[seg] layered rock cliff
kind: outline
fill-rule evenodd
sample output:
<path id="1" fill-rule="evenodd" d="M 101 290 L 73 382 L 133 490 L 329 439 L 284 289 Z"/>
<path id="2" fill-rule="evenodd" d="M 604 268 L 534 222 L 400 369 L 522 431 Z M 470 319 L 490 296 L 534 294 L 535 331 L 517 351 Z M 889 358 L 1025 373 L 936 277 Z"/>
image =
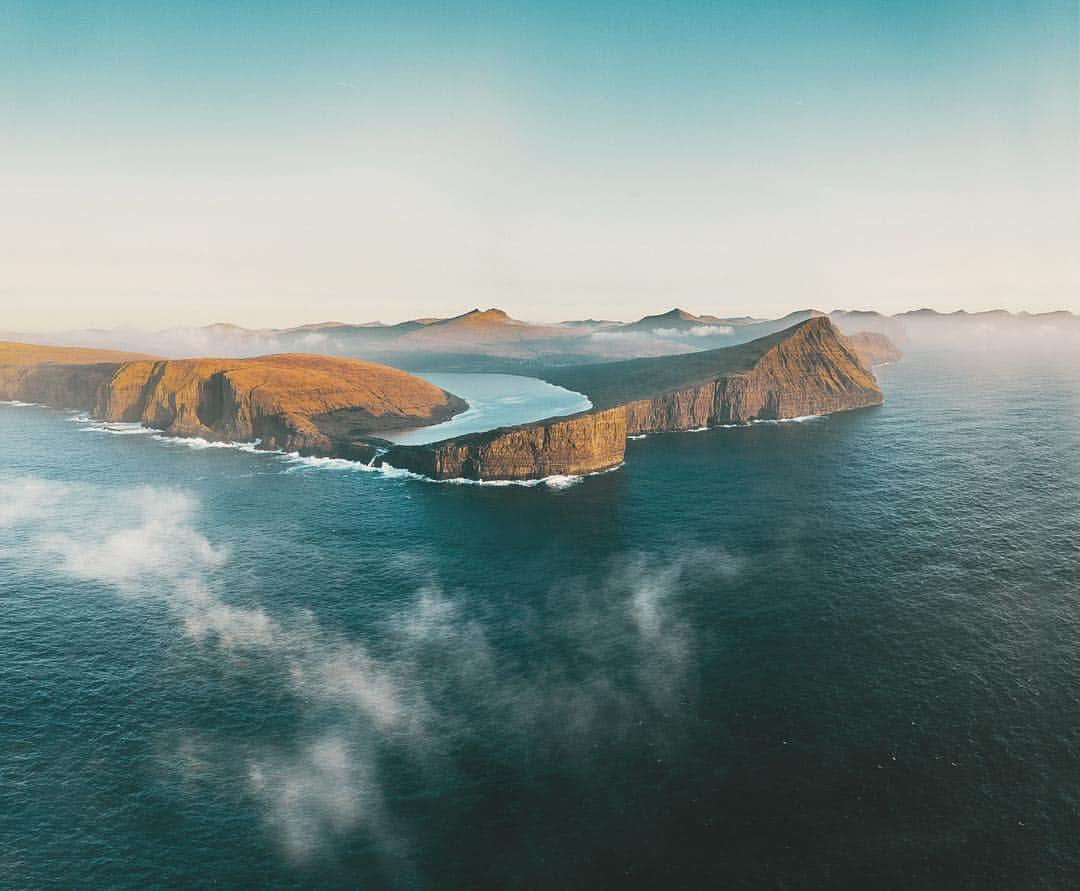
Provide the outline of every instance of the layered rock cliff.
<path id="1" fill-rule="evenodd" d="M 627 432 L 625 411 L 620 407 L 546 422 L 470 435 L 422 446 L 396 446 L 380 458 L 379 462 L 437 479 L 519 480 L 540 478 L 557 475 L 577 475 L 614 467 L 623 462 Z"/>
<path id="2" fill-rule="evenodd" d="M 586 394 L 595 407 L 589 412 L 422 445 L 390 447 L 380 461 L 438 479 L 519 480 L 606 470 L 623 462 L 626 436 L 837 412 L 879 404 L 883 397 L 867 364 L 858 355 L 859 342 L 843 338 L 828 319 L 821 316 L 739 346 L 672 356 L 563 368 L 545 375 L 549 381 Z M 72 362 L 5 361 L 0 349 L 0 397 L 91 409 L 107 420 L 139 422 L 176 435 L 243 441 L 260 439 L 263 448 L 365 459 L 373 453 L 372 435 L 388 429 L 437 423 L 465 407 L 463 401 L 406 372 L 367 362 L 293 353 L 252 359 L 104 361 L 103 357 L 69 356 Z"/>
<path id="3" fill-rule="evenodd" d="M 421 379 L 398 370 L 368 362 L 302 354 L 282 355 L 236 360 L 179 360 L 129 363 L 121 367 L 95 403 L 95 414 L 108 420 L 135 421 L 178 435 L 237 441 L 259 439 L 263 448 L 314 454 L 346 454 L 358 437 L 387 428 L 438 423 L 466 407 L 462 400 Z"/>
<path id="4" fill-rule="evenodd" d="M 57 407 L 89 409 L 97 417 L 110 421 L 137 422 L 176 435 L 231 441 L 261 440 L 260 447 L 323 455 L 370 456 L 370 448 L 358 438 L 386 429 L 439 423 L 467 407 L 462 400 L 413 375 L 375 363 L 303 354 L 287 354 L 249 359 L 152 360 L 86 362 L 94 358 L 128 358 L 121 354 L 83 355 L 98 352 L 12 345 L 7 351 L 0 349 L 0 398 L 40 402 Z"/>
<path id="5" fill-rule="evenodd" d="M 824 414 L 881 404 L 883 396 L 872 374 L 863 365 L 852 347 L 825 318 L 816 318 L 796 326 L 765 351 L 749 369 L 729 373 L 694 386 L 629 402 L 626 406 L 629 435 L 694 429 L 725 424 L 741 424 L 756 420 L 773 420 Z"/>
<path id="6" fill-rule="evenodd" d="M 608 469 L 623 462 L 626 435 L 687 430 L 703 427 L 824 414 L 881 404 L 883 397 L 871 372 L 861 363 L 853 347 L 825 317 L 810 319 L 782 332 L 736 347 L 669 357 L 560 369 L 547 375 L 549 381 L 586 394 L 595 406 L 593 412 L 419 446 L 393 448 L 380 459 L 386 463 L 435 478 L 514 479 L 540 478 L 554 474 L 580 474 Z"/>
<path id="7" fill-rule="evenodd" d="M 1 342 L 0 347 L 0 400 L 8 401 L 15 400 L 42 404 L 65 409 L 90 409 L 95 404 L 98 392 L 106 385 L 124 362 L 146 358 L 137 354 L 91 349 L 44 346 L 7 342 Z"/>

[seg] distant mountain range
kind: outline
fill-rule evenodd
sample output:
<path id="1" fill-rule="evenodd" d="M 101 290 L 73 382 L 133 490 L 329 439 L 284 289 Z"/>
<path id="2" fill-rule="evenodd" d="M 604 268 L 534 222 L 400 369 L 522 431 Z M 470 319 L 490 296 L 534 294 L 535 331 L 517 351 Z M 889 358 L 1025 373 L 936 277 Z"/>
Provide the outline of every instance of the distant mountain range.
<path id="1" fill-rule="evenodd" d="M 127 328 L 74 330 L 51 335 L 37 332 L 2 332 L 0 339 L 60 345 L 129 350 L 178 358 L 197 356 L 238 357 L 297 351 L 369 359 L 413 370 L 481 370 L 534 372 L 537 368 L 685 353 L 736 345 L 772 334 L 807 320 L 827 315 L 845 335 L 867 332 L 883 335 L 897 344 L 955 338 L 959 334 L 972 337 L 1080 336 L 1080 316 L 1064 311 L 1033 314 L 1002 311 L 940 313 L 926 308 L 890 316 L 867 310 L 798 310 L 776 319 L 698 314 L 678 307 L 629 322 L 585 318 L 544 325 L 515 319 L 499 308 L 475 309 L 452 317 L 414 319 L 394 324 L 329 321 L 279 329 L 254 329 L 223 323 L 146 332 Z"/>

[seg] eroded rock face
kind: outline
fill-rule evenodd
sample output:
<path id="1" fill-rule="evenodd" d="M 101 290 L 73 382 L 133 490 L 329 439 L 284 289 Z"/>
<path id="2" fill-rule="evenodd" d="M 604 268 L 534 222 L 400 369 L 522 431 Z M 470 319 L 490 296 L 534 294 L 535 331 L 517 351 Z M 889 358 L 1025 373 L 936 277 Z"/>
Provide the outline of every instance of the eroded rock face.
<path id="1" fill-rule="evenodd" d="M 46 365 L 24 369 L 0 368 L 0 400 L 15 400 L 46 405 L 63 409 L 85 409 L 94 404 L 97 394 L 101 387 L 107 384 L 118 367 L 112 364 L 92 364 L 88 365 Z"/>
<path id="2" fill-rule="evenodd" d="M 439 423 L 467 407 L 462 400 L 406 372 L 373 363 L 304 354 L 288 354 L 248 359 L 151 360 L 85 362 L 97 358 L 128 358 L 78 349 L 0 345 L 0 398 L 39 402 L 57 407 L 86 409 L 104 420 L 142 423 L 174 435 L 229 441 L 261 440 L 261 448 L 350 457 L 370 455 L 370 448 L 356 439 L 384 429 Z"/>
<path id="3" fill-rule="evenodd" d="M 428 445 L 395 447 L 381 458 L 382 462 L 436 479 L 513 480 L 535 479 L 556 475 L 577 475 L 611 468 L 623 463 L 627 431 L 625 410 L 619 407 L 520 427 L 510 428 L 462 437 Z"/>
<path id="4" fill-rule="evenodd" d="M 883 397 L 874 377 L 861 362 L 852 348 L 827 319 L 817 318 L 798 325 L 790 335 L 768 350 L 750 369 L 729 374 L 695 387 L 632 402 L 627 405 L 627 427 L 629 435 L 694 429 L 722 424 L 740 424 L 755 420 L 771 420 L 824 414 L 881 404 Z"/>
<path id="5" fill-rule="evenodd" d="M 856 354 L 862 341 L 843 338 L 827 318 L 819 317 L 737 347 L 672 357 L 579 367 L 570 374 L 598 408 L 582 414 L 456 438 L 428 445 L 392 447 L 379 461 L 439 479 L 517 480 L 590 473 L 615 467 L 623 461 L 627 435 L 685 430 L 718 425 L 823 414 L 881 404 L 882 394 L 867 363 Z M 376 445 L 364 439 L 381 430 L 438 423 L 466 406 L 461 400 L 405 372 L 372 363 L 301 354 L 230 360 L 142 360 L 96 366 L 91 374 L 73 366 L 6 369 L 0 349 L 0 396 L 74 407 L 92 405 L 97 416 L 116 421 L 135 421 L 178 435 L 240 441 L 260 439 L 263 447 L 368 460 Z"/>
<path id="6" fill-rule="evenodd" d="M 348 449 L 356 438 L 382 429 L 442 422 L 465 407 L 464 401 L 413 375 L 374 363 L 302 354 L 285 355 L 236 360 L 179 360 L 128 363 L 119 369 L 95 407 L 95 414 L 108 420 L 140 422 L 171 434 L 237 441 L 260 440 L 262 447 L 312 454 L 338 454 Z"/>
<path id="7" fill-rule="evenodd" d="M 861 364 L 852 346 L 841 336 L 827 318 L 813 318 L 760 343 L 758 351 L 741 349 L 748 367 L 731 371 L 731 351 L 719 350 L 710 362 L 724 371 L 697 383 L 569 418 L 558 419 L 425 445 L 393 448 L 381 458 L 385 463 L 438 479 L 532 479 L 557 474 L 581 474 L 607 469 L 623 462 L 625 436 L 830 413 L 881 404 L 883 396 L 871 372 Z M 632 364 L 633 388 L 647 388 L 650 378 L 663 379 L 664 360 L 649 360 L 652 365 Z M 643 380 L 640 369 L 649 369 Z M 605 392 L 612 392 L 609 380 Z"/>
<path id="8" fill-rule="evenodd" d="M 99 390 L 109 382 L 123 362 L 145 358 L 137 354 L 91 349 L 46 346 L 6 342 L 0 344 L 0 400 L 14 400 L 37 403 L 65 409 L 90 409 L 95 403 Z"/>

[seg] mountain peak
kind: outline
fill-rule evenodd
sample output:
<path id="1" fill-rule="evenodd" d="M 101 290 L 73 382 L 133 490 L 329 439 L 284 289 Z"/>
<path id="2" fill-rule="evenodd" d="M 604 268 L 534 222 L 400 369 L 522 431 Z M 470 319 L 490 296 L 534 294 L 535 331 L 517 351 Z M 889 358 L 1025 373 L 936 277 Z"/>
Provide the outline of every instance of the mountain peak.
<path id="1" fill-rule="evenodd" d="M 654 315 L 648 315 L 626 327 L 639 330 L 646 330 L 672 328 L 688 328 L 710 323 L 716 321 L 712 316 L 699 316 L 677 307 L 666 312 Z"/>
<path id="2" fill-rule="evenodd" d="M 463 314 L 446 320 L 449 323 L 500 323 L 512 321 L 510 317 L 505 311 L 494 307 L 486 310 L 475 308 Z"/>
<path id="3" fill-rule="evenodd" d="M 699 317 L 681 308 L 676 307 L 654 318 L 663 319 L 678 319 L 686 321 L 696 321 Z"/>

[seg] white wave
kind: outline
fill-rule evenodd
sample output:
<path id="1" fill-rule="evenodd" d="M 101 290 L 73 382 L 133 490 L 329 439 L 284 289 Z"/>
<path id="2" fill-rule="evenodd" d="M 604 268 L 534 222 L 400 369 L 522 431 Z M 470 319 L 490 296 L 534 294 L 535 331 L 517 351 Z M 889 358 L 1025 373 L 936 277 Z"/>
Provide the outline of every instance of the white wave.
<path id="1" fill-rule="evenodd" d="M 335 457 L 306 456 L 296 452 L 260 448 L 262 440 L 258 439 L 248 442 L 219 441 L 202 438 L 169 435 L 160 430 L 135 423 L 98 421 L 80 414 L 65 420 L 84 424 L 81 431 L 117 435 L 149 435 L 155 441 L 169 446 L 190 448 L 194 450 L 229 449 L 249 454 L 274 457 L 289 464 L 286 473 L 320 470 L 373 473 L 389 479 L 407 479 L 436 484 L 502 487 L 515 486 L 529 488 L 541 486 L 557 490 L 567 489 L 583 481 L 584 477 L 609 472 L 622 466 L 583 475 L 550 475 L 545 477 L 520 480 L 478 480 L 462 478 L 436 479 L 385 463 L 377 465 L 373 462 L 387 449 L 378 450 L 370 463 Z"/>
<path id="2" fill-rule="evenodd" d="M 289 473 L 307 470 L 335 470 L 339 471 L 373 473 L 389 479 L 413 480 L 426 483 L 442 485 L 533 488 L 540 486 L 558 490 L 569 488 L 580 483 L 587 477 L 612 472 L 621 468 L 622 463 L 611 468 L 579 475 L 555 474 L 543 477 L 518 480 L 490 480 L 462 478 L 437 479 L 385 463 L 377 465 L 373 461 L 388 450 L 378 450 L 371 463 L 331 457 L 305 456 L 298 453 L 270 452 L 293 465 L 284 472 Z"/>
<path id="3" fill-rule="evenodd" d="M 454 478 L 443 480 L 437 480 L 426 477 L 421 477 L 423 481 L 452 485 L 461 485 L 499 487 L 520 487 L 531 488 L 543 485 L 553 489 L 564 489 L 569 488 L 583 481 L 584 475 L 551 475 L 546 477 L 520 480 L 477 480 L 462 478 Z"/>
<path id="4" fill-rule="evenodd" d="M 375 473 L 390 479 L 406 479 L 435 484 L 446 485 L 499 487 L 521 487 L 530 488 L 543 485 L 553 489 L 565 489 L 577 484 L 585 478 L 581 475 L 552 475 L 545 477 L 520 480 L 481 480 L 462 478 L 436 479 L 385 463 L 377 465 L 337 458 L 310 456 L 303 456 L 296 453 L 283 453 L 279 455 L 295 466 L 288 468 L 285 473 L 314 469 Z"/>
<path id="5" fill-rule="evenodd" d="M 171 436 L 155 430 L 154 440 L 169 445 L 182 446 L 196 450 L 215 449 L 230 449 L 251 454 L 274 454 L 276 452 L 258 449 L 261 439 L 248 442 L 214 441 L 199 437 L 193 437 Z"/>
<path id="6" fill-rule="evenodd" d="M 543 485 L 552 489 L 567 489 L 582 482 L 587 477 L 598 476 L 616 471 L 624 466 L 624 461 L 613 467 L 578 475 L 565 475 L 555 474 L 540 478 L 533 478 L 518 480 L 478 480 L 462 478 L 455 478 L 440 480 L 412 473 L 411 476 L 426 482 L 451 485 L 466 485 L 500 487 L 509 487 L 513 486 L 531 488 Z"/>
<path id="7" fill-rule="evenodd" d="M 0 400 L 0 405 L 11 407 L 43 407 L 40 403 L 25 402 L 18 400 Z"/>
<path id="8" fill-rule="evenodd" d="M 157 434 L 157 430 L 138 423 L 118 422 L 103 422 L 91 420 L 86 426 L 80 427 L 80 431 L 116 435 L 140 435 Z"/>
<path id="9" fill-rule="evenodd" d="M 632 441 L 641 440 L 647 438 L 647 434 L 638 434 L 636 435 L 628 435 L 627 439 Z"/>
<path id="10" fill-rule="evenodd" d="M 752 424 L 770 424 L 793 423 L 803 423 L 822 420 L 828 416 L 821 414 L 811 415 L 788 418 L 768 419 L 757 419 L 750 422 Z"/>
<path id="11" fill-rule="evenodd" d="M 379 466 L 359 461 L 333 457 L 305 456 L 295 452 L 279 452 L 271 453 L 292 465 L 285 472 L 291 472 L 316 469 L 374 473 L 382 473 L 388 476 L 402 476 L 407 475 L 419 478 L 419 475 L 385 465 Z"/>
<path id="12" fill-rule="evenodd" d="M 584 477 L 579 475 L 554 475 L 545 478 L 541 481 L 549 488 L 556 489 L 564 489 L 569 488 L 583 481 Z"/>

